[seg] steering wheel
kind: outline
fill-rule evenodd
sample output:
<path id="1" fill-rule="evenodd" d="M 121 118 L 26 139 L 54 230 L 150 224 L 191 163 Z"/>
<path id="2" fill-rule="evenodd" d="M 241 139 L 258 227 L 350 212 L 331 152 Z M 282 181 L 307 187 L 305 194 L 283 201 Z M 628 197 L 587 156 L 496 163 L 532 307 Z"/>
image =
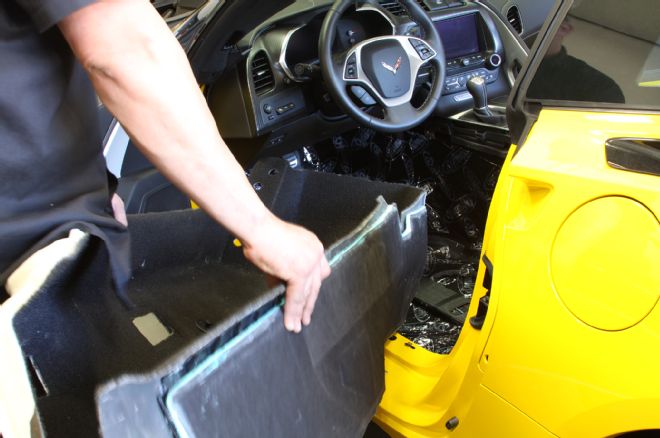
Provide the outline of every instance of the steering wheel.
<path id="1" fill-rule="evenodd" d="M 361 124 L 379 131 L 392 133 L 404 131 L 420 124 L 432 114 L 441 96 L 445 75 L 445 56 L 441 41 L 431 19 L 415 0 L 399 0 L 422 30 L 427 40 L 405 35 L 378 36 L 359 43 L 342 54 L 332 54 L 332 48 L 337 30 L 337 23 L 347 9 L 356 4 L 355 0 L 336 0 L 326 15 L 322 27 L 319 42 L 319 51 L 322 74 L 331 95 L 341 108 Z M 428 96 L 422 105 L 417 109 L 411 102 L 419 69 L 428 63 L 434 64 L 433 84 Z M 356 90 L 364 89 L 383 109 L 384 117 L 380 118 L 364 111 L 354 102 L 348 92 L 351 87 Z"/>

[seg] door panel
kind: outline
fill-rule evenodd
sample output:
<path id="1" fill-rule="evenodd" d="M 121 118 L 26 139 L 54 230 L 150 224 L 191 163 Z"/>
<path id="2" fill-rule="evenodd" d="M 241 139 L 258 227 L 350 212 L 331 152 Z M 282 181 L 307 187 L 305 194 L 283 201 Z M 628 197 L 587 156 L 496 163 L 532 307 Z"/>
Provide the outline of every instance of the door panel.
<path id="1" fill-rule="evenodd" d="M 660 177 L 613 168 L 606 161 L 606 143 L 613 138 L 660 139 L 660 115 L 599 113 L 564 110 L 543 110 L 526 141 L 503 174 L 498 189 L 507 191 L 508 201 L 504 219 L 493 232 L 501 243 L 492 256 L 494 267 L 493 294 L 498 296 L 497 315 L 480 364 L 484 374 L 483 385 L 558 436 L 603 436 L 624 431 L 660 427 L 660 378 L 656 372 L 660 359 L 660 270 L 657 265 L 660 258 Z M 615 405 L 618 415 L 610 415 Z"/>

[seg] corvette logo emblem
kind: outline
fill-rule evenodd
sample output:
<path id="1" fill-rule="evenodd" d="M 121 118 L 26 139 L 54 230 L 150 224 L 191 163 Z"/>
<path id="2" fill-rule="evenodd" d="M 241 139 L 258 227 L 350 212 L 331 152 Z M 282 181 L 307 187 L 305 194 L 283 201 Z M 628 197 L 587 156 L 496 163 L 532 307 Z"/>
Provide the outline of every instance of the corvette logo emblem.
<path id="1" fill-rule="evenodd" d="M 389 71 L 394 75 L 396 75 L 402 63 L 402 59 L 403 58 L 399 57 L 393 67 L 385 62 L 381 63 L 383 67 Z"/>

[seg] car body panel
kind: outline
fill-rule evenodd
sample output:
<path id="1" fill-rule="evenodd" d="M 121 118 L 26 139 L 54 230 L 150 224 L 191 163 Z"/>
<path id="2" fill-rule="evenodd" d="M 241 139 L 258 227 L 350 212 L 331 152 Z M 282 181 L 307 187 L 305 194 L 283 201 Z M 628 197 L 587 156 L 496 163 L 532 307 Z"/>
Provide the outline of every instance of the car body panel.
<path id="1" fill-rule="evenodd" d="M 503 177 L 509 201 L 505 219 L 497 232 L 507 236 L 503 249 L 493 260 L 496 267 L 493 292 L 499 291 L 497 319 L 480 363 L 485 373 L 481 383 L 560 436 L 601 436 L 628 430 L 634 417 L 634 428 L 658 427 L 660 407 L 660 378 L 657 374 L 660 351 L 657 347 L 660 331 L 660 272 L 654 268 L 660 258 L 660 196 L 657 176 L 628 172 L 610 167 L 605 159 L 605 145 L 608 139 L 626 136 L 660 138 L 660 115 L 581 112 L 566 110 L 543 110 L 528 139 Z M 592 228 L 582 228 L 582 236 L 567 230 L 574 219 L 584 225 L 585 219 L 580 214 L 592 220 Z M 558 251 L 574 265 L 572 269 L 554 260 Z M 588 307 L 574 301 L 573 294 L 590 303 Z M 602 416 L 615 406 L 618 415 Z M 645 400 L 645 409 L 639 409 L 639 400 Z M 600 209 L 593 205 L 616 208 Z"/>

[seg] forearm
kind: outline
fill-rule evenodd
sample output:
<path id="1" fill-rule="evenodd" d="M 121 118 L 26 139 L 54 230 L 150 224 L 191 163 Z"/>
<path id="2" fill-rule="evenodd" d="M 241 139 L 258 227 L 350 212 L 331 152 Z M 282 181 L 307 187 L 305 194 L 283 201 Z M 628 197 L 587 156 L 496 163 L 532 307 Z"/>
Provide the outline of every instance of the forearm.
<path id="1" fill-rule="evenodd" d="M 247 180 L 242 169 L 221 139 L 212 116 L 191 72 L 185 55 L 165 25 L 147 0 L 98 0 L 67 17 L 58 24 L 68 42 L 87 70 L 101 99 L 127 130 L 133 140 L 145 154 L 168 178 L 189 195 L 214 218 L 245 243 L 243 250 L 246 257 L 263 271 L 287 283 L 284 323 L 289 330 L 299 332 L 304 324 L 309 324 L 321 283 L 330 273 L 322 244 L 315 235 L 300 227 L 276 219 L 260 201 Z"/>
<path id="2" fill-rule="evenodd" d="M 94 47 L 93 51 L 87 53 L 85 48 L 74 48 L 85 66 L 102 101 L 118 119 L 144 154 L 175 184 L 194 199 L 202 208 L 247 244 L 257 228 L 270 214 L 258 198 L 245 177 L 242 169 L 228 149 L 219 134 L 212 116 L 189 68 L 187 58 L 167 27 L 148 2 L 131 0 L 114 2 L 104 13 L 104 22 L 92 32 L 80 28 L 87 38 L 86 47 Z M 119 21 L 126 31 L 120 34 L 114 31 Z M 129 23 L 137 19 L 140 23 Z"/>

